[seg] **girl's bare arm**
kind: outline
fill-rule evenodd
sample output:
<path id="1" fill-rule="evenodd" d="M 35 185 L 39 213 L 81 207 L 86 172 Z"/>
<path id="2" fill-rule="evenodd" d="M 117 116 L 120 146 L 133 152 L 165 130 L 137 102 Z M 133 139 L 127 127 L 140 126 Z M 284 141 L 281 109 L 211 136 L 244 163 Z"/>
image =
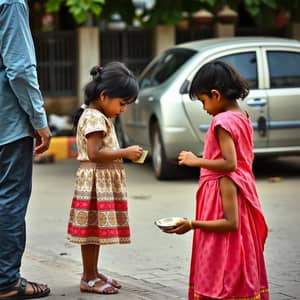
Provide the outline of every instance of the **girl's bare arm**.
<path id="1" fill-rule="evenodd" d="M 208 231 L 225 232 L 230 231 L 234 231 L 238 229 L 238 215 L 237 192 L 237 188 L 234 182 L 228 177 L 222 177 L 219 182 L 220 186 L 220 190 L 223 208 L 224 214 L 223 218 L 215 220 L 207 221 L 192 221 L 192 227 L 197 228 Z"/>
<path id="2" fill-rule="evenodd" d="M 219 182 L 224 214 L 222 218 L 216 220 L 200 221 L 193 221 L 195 220 L 184 221 L 172 231 L 168 231 L 172 233 L 182 234 L 194 228 L 197 228 L 208 231 L 220 232 L 235 231 L 238 227 L 238 216 L 237 193 L 237 188 L 234 182 L 228 177 L 225 176 L 220 178 L 220 182 Z M 179 157 L 181 164 L 186 164 L 192 166 L 197 166 L 222 172 L 227 172 L 234 171 L 237 166 L 237 162 L 235 145 L 231 136 L 227 131 L 220 127 L 216 127 L 216 132 L 221 150 L 222 158 L 215 160 L 211 160 L 199 158 L 190 152 L 182 153 Z"/>
<path id="3" fill-rule="evenodd" d="M 168 233 L 184 234 L 185 233 L 192 229 L 199 229 L 212 232 L 223 232 L 236 231 L 238 228 L 238 211 L 237 192 L 237 188 L 234 182 L 228 177 L 221 177 L 220 180 L 220 191 L 221 195 L 224 214 L 223 213 L 223 218 L 212 220 L 203 221 L 199 220 L 185 220 L 179 223 L 175 229 L 165 231 Z"/>
<path id="4" fill-rule="evenodd" d="M 133 161 L 139 159 L 142 153 L 143 149 L 139 146 L 132 146 L 125 148 L 112 150 L 114 149 L 101 148 L 103 147 L 102 142 L 103 137 L 103 133 L 99 132 L 95 132 L 87 135 L 87 151 L 89 159 L 93 162 L 101 163 L 106 162 L 110 162 L 116 159 L 125 158 Z"/>

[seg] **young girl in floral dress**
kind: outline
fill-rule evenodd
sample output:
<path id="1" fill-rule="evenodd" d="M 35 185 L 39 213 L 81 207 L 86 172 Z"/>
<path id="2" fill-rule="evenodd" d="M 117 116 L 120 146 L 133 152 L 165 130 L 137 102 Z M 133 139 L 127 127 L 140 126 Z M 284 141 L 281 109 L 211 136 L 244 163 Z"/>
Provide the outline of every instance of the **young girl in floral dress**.
<path id="1" fill-rule="evenodd" d="M 77 136 L 78 160 L 81 162 L 76 174 L 75 189 L 68 228 L 68 240 L 81 245 L 83 272 L 80 284 L 80 291 L 103 294 L 116 294 L 121 286 L 117 281 L 98 272 L 98 265 L 99 249 L 101 245 L 114 244 L 118 243 L 123 244 L 130 242 L 130 231 L 128 221 L 126 185 L 125 172 L 122 163 L 122 159 L 137 160 L 142 155 L 142 147 L 134 146 L 120 149 L 111 118 L 115 118 L 126 110 L 126 106 L 135 101 L 138 93 L 138 87 L 135 77 L 124 65 L 118 62 L 113 62 L 104 67 L 95 66 L 91 71 L 93 78 L 85 87 L 85 103 L 79 111 L 74 121 L 76 128 Z"/>
<path id="2" fill-rule="evenodd" d="M 253 132 L 251 120 L 247 112 L 242 111 L 238 104 L 237 99 L 244 99 L 248 94 L 248 84 L 232 67 L 222 61 L 216 61 L 207 64 L 200 68 L 192 81 L 190 91 L 190 98 L 195 97 L 202 102 L 204 110 L 214 117 L 206 136 L 203 158 L 198 157 L 189 151 L 182 151 L 178 157 L 180 165 L 197 166 L 201 168 L 201 173 L 197 195 L 196 220 L 187 220 L 180 222 L 176 228 L 167 232 L 183 234 L 194 228 L 194 232 L 190 276 L 189 300 L 201 299 L 268 300 L 269 296 L 267 277 L 263 253 L 265 241 L 267 236 L 267 226 L 261 208 L 256 189 L 254 176 L 252 172 L 253 152 Z"/>

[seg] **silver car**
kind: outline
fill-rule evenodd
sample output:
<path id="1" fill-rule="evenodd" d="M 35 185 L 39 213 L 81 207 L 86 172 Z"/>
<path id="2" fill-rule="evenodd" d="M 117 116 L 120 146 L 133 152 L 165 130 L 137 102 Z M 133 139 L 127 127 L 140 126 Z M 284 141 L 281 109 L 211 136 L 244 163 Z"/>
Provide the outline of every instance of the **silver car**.
<path id="1" fill-rule="evenodd" d="M 221 60 L 230 64 L 244 77 L 248 80 L 250 87 L 250 92 L 247 98 L 241 102 L 241 107 L 250 114 L 253 122 L 254 132 L 254 155 L 269 156 L 300 154 L 300 42 L 295 40 L 263 37 L 247 37 L 237 38 L 210 39 L 181 44 L 167 50 L 154 59 L 144 70 L 139 78 L 140 92 L 138 99 L 134 104 L 128 106 L 126 111 L 116 122 L 117 133 L 122 144 L 139 144 L 151 152 L 154 173 L 158 179 L 166 179 L 175 177 L 178 168 L 177 163 L 178 153 L 182 150 L 189 150 L 202 156 L 205 134 L 209 126 L 211 119 L 202 108 L 200 101 L 191 101 L 188 94 L 189 85 L 197 70 L 204 64 L 213 60 Z"/>

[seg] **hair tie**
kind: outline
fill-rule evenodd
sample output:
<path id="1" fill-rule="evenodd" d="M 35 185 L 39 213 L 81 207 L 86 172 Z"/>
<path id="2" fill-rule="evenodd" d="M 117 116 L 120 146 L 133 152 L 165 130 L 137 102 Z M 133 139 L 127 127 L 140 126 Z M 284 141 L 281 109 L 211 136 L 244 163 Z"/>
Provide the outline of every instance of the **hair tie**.
<path id="1" fill-rule="evenodd" d="M 99 65 L 97 68 L 97 70 L 100 74 L 103 70 L 103 67 Z"/>
<path id="2" fill-rule="evenodd" d="M 86 104 L 83 104 L 79 107 L 84 110 L 85 109 L 88 107 Z"/>

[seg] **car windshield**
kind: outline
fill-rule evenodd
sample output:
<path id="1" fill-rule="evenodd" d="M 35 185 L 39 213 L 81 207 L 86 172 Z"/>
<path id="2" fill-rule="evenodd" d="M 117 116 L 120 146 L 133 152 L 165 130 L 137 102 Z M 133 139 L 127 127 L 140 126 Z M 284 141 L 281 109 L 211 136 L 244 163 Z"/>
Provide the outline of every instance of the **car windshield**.
<path id="1" fill-rule="evenodd" d="M 164 82 L 172 76 L 182 65 L 196 53 L 196 51 L 189 49 L 180 48 L 172 49 L 165 52 L 158 58 L 153 62 L 151 64 L 142 75 L 140 79 L 140 88 L 142 89 L 148 87 L 153 87 L 158 85 Z"/>

